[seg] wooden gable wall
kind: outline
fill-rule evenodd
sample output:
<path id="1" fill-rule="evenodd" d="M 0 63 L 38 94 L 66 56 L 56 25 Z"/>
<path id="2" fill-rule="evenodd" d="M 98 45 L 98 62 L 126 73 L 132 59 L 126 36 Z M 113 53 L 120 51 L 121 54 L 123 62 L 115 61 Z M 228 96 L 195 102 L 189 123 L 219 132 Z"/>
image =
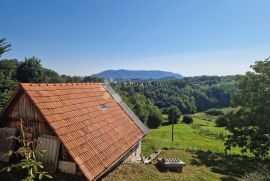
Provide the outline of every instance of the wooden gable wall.
<path id="1" fill-rule="evenodd" d="M 33 136 L 36 137 L 40 136 L 44 134 L 50 135 L 54 135 L 54 133 L 47 123 L 40 114 L 40 113 L 27 94 L 23 91 L 19 91 L 17 95 L 11 103 L 3 117 L 5 123 L 4 126 L 8 127 L 17 128 L 21 118 L 24 122 L 24 126 L 27 127 L 32 128 L 33 132 Z"/>

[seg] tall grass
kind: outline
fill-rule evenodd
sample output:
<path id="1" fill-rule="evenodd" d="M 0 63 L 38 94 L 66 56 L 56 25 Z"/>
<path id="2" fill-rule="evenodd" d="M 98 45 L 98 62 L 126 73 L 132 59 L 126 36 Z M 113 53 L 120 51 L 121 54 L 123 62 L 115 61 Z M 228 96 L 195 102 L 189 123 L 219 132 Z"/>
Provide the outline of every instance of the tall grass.
<path id="1" fill-rule="evenodd" d="M 199 134 L 207 136 L 211 136 L 219 140 L 220 140 L 224 141 L 226 138 L 226 133 L 223 131 L 212 131 L 211 129 L 202 127 L 201 125 L 197 124 L 193 124 L 192 123 L 191 128 L 199 131 Z"/>

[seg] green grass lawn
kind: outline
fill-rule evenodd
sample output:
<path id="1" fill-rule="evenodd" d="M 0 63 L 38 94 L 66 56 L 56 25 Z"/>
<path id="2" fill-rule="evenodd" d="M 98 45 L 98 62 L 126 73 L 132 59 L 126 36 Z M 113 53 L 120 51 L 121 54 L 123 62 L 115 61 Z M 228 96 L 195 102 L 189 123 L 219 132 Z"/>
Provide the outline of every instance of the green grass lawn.
<path id="1" fill-rule="evenodd" d="M 171 138 L 172 132 L 172 126 L 170 125 L 162 126 L 158 129 L 154 129 L 150 130 L 150 134 L 142 141 L 142 150 L 144 155 L 148 155 L 157 149 L 165 148 L 172 148 L 194 150 L 199 150 L 208 151 L 208 150 L 216 152 L 224 152 L 224 142 L 225 136 L 229 132 L 223 128 L 215 127 L 215 123 L 212 116 L 211 121 L 209 121 L 211 116 L 207 118 L 207 120 L 200 119 L 196 118 L 206 113 L 198 113 L 193 115 L 194 119 L 194 123 L 189 125 L 183 123 L 179 123 L 174 125 L 174 143 Z M 240 154 L 240 149 L 234 149 L 228 153 L 232 154 Z"/>
<path id="2" fill-rule="evenodd" d="M 255 169 L 255 167 L 251 160 L 250 155 L 242 155 L 239 148 L 232 149 L 227 156 L 224 152 L 224 142 L 225 136 L 229 132 L 223 128 L 215 127 L 215 119 L 216 117 L 208 115 L 204 113 L 198 113 L 194 115 L 194 123 L 189 125 L 181 123 L 175 124 L 174 139 L 173 143 L 171 139 L 171 125 L 164 125 L 157 129 L 152 129 L 149 134 L 142 140 L 142 152 L 144 156 L 147 156 L 157 149 L 165 148 L 159 157 L 169 157 L 178 158 L 184 161 L 186 165 L 182 173 L 166 172 L 160 172 L 154 164 L 147 165 L 135 164 L 124 164 L 106 177 L 105 180 L 184 180 L 238 180 L 246 173 Z"/>

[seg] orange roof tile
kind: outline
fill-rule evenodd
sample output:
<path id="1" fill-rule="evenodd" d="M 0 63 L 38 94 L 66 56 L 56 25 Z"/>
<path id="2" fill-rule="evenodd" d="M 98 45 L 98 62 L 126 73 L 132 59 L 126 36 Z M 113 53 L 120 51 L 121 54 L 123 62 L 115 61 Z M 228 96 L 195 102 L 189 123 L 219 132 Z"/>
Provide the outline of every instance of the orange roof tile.
<path id="1" fill-rule="evenodd" d="M 63 143 L 87 179 L 92 180 L 98 177 L 120 157 L 142 139 L 146 134 L 135 122 L 132 118 L 119 103 L 115 101 L 113 97 L 103 84 L 85 83 L 79 84 L 75 83 L 63 84 L 32 84 L 24 83 L 20 85 L 40 111 Z M 108 108 L 104 109 L 100 108 L 100 104 L 107 104 Z"/>

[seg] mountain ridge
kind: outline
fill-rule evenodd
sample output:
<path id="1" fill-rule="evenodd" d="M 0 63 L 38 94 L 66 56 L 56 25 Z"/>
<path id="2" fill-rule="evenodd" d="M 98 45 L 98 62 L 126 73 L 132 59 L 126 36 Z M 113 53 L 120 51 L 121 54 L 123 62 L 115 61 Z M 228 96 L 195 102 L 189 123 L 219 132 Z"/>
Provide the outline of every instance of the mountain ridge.
<path id="1" fill-rule="evenodd" d="M 155 70 L 132 70 L 120 69 L 118 70 L 106 70 L 92 76 L 95 76 L 106 79 L 111 79 L 109 78 L 118 79 L 123 79 L 121 80 L 127 79 L 131 79 L 150 80 L 154 80 L 170 78 L 180 79 L 184 77 L 180 74 L 167 71 Z"/>

